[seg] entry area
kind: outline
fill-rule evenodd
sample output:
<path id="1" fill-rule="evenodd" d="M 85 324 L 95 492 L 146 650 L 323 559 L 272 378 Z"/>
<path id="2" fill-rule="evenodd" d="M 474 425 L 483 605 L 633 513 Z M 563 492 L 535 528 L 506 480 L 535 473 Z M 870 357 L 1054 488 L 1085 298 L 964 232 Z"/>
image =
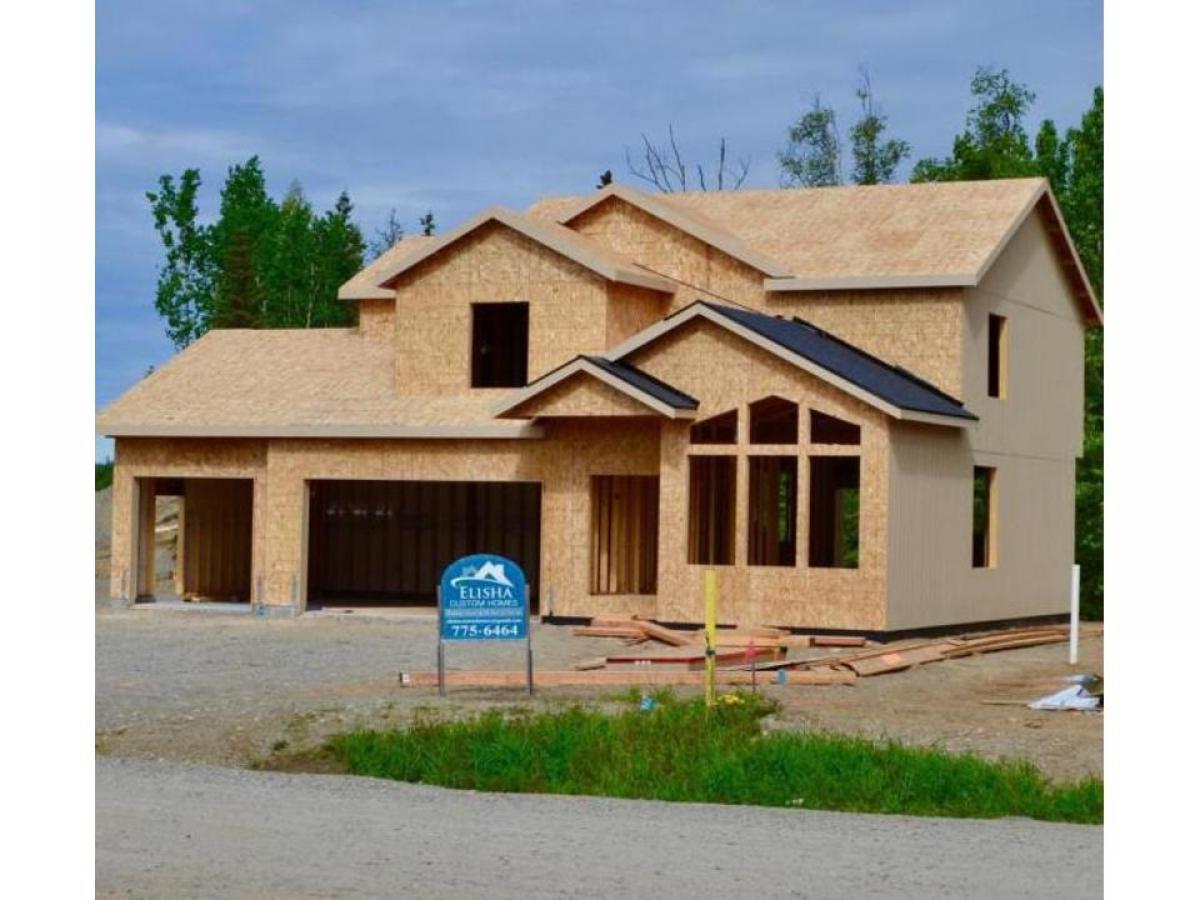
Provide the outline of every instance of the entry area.
<path id="1" fill-rule="evenodd" d="M 253 508 L 253 480 L 237 478 L 149 478 L 135 478 L 133 533 L 135 537 L 135 596 L 140 600 L 159 599 L 172 594 L 186 600 L 249 602 L 251 595 Z"/>
<path id="2" fill-rule="evenodd" d="M 535 482 L 404 481 L 312 480 L 309 485 L 308 605 L 410 605 L 435 606 L 437 584 L 443 569 L 457 558 L 477 552 L 497 553 L 516 561 L 525 572 L 531 595 L 531 611 L 537 611 L 539 595 L 541 484 Z"/>

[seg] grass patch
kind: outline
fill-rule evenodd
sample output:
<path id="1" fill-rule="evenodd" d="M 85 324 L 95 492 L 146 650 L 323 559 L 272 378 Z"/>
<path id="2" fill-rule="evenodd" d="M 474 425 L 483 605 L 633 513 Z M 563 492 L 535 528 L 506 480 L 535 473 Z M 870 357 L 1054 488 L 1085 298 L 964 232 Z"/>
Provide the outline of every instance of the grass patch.
<path id="1" fill-rule="evenodd" d="M 728 695 L 716 709 L 707 711 L 702 700 L 682 701 L 660 692 L 653 711 L 626 710 L 614 715 L 576 706 L 563 711 L 507 715 L 492 711 L 467 720 L 447 721 L 425 713 L 398 732 L 357 731 L 332 738 L 327 750 L 354 774 L 483 791 L 567 794 L 917 815 L 983 818 L 1023 816 L 1042 820 L 1100 824 L 1103 817 L 1103 783 L 1095 778 L 1072 784 L 1053 784 L 1029 763 L 984 761 L 980 758 L 832 734 L 763 731 L 761 720 L 773 707 L 751 693 Z"/>

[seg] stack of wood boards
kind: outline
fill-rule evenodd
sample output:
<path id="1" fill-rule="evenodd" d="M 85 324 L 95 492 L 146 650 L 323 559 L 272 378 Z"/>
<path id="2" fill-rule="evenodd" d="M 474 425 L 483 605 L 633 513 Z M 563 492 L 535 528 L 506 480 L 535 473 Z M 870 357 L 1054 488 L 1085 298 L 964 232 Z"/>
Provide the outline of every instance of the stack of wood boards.
<path id="1" fill-rule="evenodd" d="M 758 669 L 781 669 L 808 671 L 853 671 L 857 677 L 866 677 L 899 671 L 923 664 L 985 653 L 1064 642 L 1068 639 L 1068 629 L 1064 626 L 1042 626 L 1004 630 L 953 638 L 944 638 L 883 647 L 850 653 L 798 660 L 786 660 L 758 665 Z"/>

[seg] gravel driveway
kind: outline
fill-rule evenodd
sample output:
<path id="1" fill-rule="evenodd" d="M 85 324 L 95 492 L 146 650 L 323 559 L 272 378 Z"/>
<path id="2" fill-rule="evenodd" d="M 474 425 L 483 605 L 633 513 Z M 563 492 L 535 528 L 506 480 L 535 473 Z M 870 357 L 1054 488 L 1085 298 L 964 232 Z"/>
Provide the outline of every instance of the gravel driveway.
<path id="1" fill-rule="evenodd" d="M 99 759 L 97 763 L 97 895 L 108 897 L 392 897 L 451 898 L 674 897 L 920 898 L 1100 897 L 1102 889 L 1102 829 L 1019 820 L 969 821 L 588 798 L 484 794 L 341 776 L 294 775 L 150 761 Z"/>

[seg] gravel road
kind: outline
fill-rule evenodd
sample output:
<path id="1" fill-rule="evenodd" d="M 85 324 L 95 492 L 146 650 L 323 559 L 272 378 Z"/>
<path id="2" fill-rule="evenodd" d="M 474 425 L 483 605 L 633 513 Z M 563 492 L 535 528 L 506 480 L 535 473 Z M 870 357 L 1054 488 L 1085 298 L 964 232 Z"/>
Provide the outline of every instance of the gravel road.
<path id="1" fill-rule="evenodd" d="M 97 760 L 97 896 L 148 897 L 411 897 L 434 898 L 690 897 L 725 896 L 820 898 L 1100 897 L 1102 890 L 1102 829 L 1094 827 L 1046 824 L 1026 820 L 966 821 L 567 797 L 547 797 L 463 792 L 342 776 L 293 775 L 168 762 L 102 758 Z"/>

